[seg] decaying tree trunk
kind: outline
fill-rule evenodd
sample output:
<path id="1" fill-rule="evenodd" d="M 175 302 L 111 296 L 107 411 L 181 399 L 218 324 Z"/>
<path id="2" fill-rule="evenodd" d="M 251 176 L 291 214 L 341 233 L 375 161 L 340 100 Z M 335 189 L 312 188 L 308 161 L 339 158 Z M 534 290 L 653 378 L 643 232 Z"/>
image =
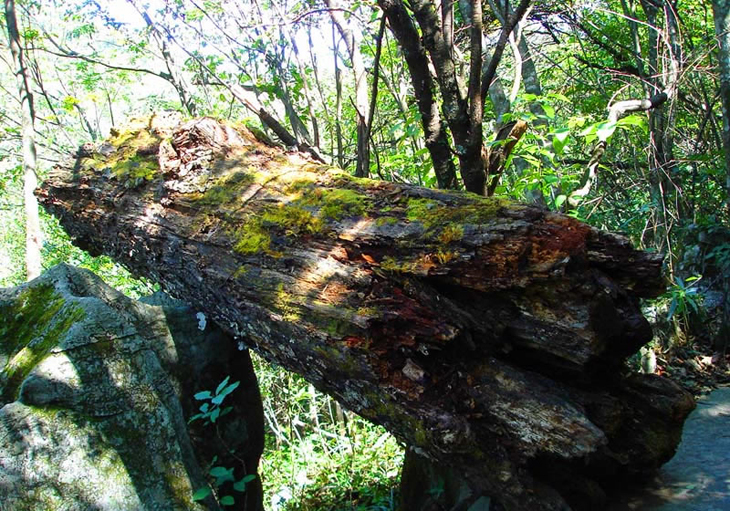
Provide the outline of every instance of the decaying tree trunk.
<path id="1" fill-rule="evenodd" d="M 259 142 L 245 128 L 229 126 L 208 118 L 170 128 L 154 117 L 115 133 L 104 145 L 83 147 L 72 166 L 57 169 L 38 192 L 43 206 L 58 217 L 79 246 L 95 254 L 108 253 L 135 272 L 161 283 L 166 291 L 208 311 L 219 324 L 275 362 L 298 373 L 363 416 L 381 424 L 422 454 L 458 470 L 473 488 L 495 498 L 505 509 L 595 509 L 603 500 L 603 485 L 618 475 L 635 475 L 657 467 L 672 456 L 693 400 L 670 381 L 655 376 L 627 375 L 623 361 L 651 338 L 651 331 L 638 306 L 638 299 L 662 292 L 661 256 L 633 250 L 625 238 L 597 230 L 568 217 L 501 200 L 355 178 Z"/>

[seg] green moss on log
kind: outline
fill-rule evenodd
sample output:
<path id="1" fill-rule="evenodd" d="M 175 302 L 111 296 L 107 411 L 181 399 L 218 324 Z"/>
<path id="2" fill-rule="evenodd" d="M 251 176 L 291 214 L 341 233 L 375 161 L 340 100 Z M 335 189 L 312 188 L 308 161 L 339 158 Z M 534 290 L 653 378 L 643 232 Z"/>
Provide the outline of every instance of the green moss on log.
<path id="1" fill-rule="evenodd" d="M 235 202 L 241 195 L 244 190 L 254 182 L 254 176 L 246 172 L 240 171 L 225 175 L 220 178 L 200 196 L 197 200 L 201 205 L 212 205 L 221 206 Z"/>

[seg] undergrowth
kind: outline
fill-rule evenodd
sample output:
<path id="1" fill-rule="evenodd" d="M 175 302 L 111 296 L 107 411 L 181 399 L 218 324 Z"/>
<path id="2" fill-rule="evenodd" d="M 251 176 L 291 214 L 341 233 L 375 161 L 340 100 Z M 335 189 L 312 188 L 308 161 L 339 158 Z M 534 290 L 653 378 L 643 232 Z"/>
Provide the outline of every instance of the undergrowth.
<path id="1" fill-rule="evenodd" d="M 343 409 L 330 397 L 322 394 L 299 376 L 271 366 L 252 353 L 263 401 L 266 424 L 266 446 L 260 465 L 260 472 L 263 482 L 265 508 L 272 511 L 335 510 L 388 511 L 397 509 L 399 480 L 404 451 L 402 446 L 386 431 Z"/>

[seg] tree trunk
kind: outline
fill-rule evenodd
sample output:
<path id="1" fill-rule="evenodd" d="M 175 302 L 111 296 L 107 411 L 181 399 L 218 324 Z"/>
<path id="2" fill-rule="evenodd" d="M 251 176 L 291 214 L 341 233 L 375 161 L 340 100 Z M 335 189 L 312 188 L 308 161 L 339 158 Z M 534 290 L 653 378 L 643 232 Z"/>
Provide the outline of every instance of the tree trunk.
<path id="1" fill-rule="evenodd" d="M 28 70 L 25 63 L 25 56 L 20 40 L 14 0 L 4 0 L 6 25 L 9 39 L 9 45 L 15 66 L 17 83 L 22 112 L 22 146 L 24 177 L 24 202 L 26 243 L 25 247 L 26 275 L 29 281 L 40 275 L 41 271 L 41 257 L 42 235 L 40 224 L 37 200 L 33 192 L 37 186 L 37 157 L 35 143 L 35 130 L 34 126 L 35 116 L 33 97 L 29 82 Z"/>
<path id="2" fill-rule="evenodd" d="M 728 209 L 730 210 L 730 0 L 713 0 L 712 4 L 714 17 L 716 34 L 719 47 L 718 60 L 720 75 L 720 91 L 722 103 L 723 121 L 723 136 L 722 136 L 725 159 L 726 183 L 726 188 Z"/>
<path id="3" fill-rule="evenodd" d="M 329 9 L 330 17 L 337 27 L 348 50 L 353 70 L 356 96 L 355 100 L 357 135 L 357 155 L 355 176 L 360 177 L 369 177 L 370 158 L 369 145 L 369 125 L 371 121 L 368 117 L 369 107 L 367 84 L 367 75 L 359 44 L 360 38 L 358 34 L 345 19 L 336 0 L 326 0 L 325 2 Z"/>
<path id="4" fill-rule="evenodd" d="M 435 98 L 436 86 L 430 72 L 428 57 L 419 37 L 417 29 L 407 12 L 402 2 L 390 0 L 379 0 L 378 4 L 387 18 L 392 32 L 402 50 L 409 72 L 421 119 L 426 146 L 432 160 L 439 188 L 446 189 L 454 189 L 458 187 L 456 171 L 448 138 L 446 123 L 440 116 L 437 102 Z"/>
<path id="5" fill-rule="evenodd" d="M 173 128 L 142 120 L 98 147 L 83 147 L 72 166 L 57 168 L 38 193 L 44 206 L 58 217 L 77 244 L 95 254 L 106 253 L 209 313 L 220 325 L 276 363 L 298 373 L 363 416 L 382 425 L 427 457 L 457 470 L 475 492 L 492 496 L 506 509 L 579 509 L 602 504 L 603 484 L 621 474 L 633 477 L 670 459 L 680 438 L 682 422 L 693 406 L 692 398 L 662 377 L 629 375 L 623 361 L 651 339 L 651 329 L 639 311 L 638 297 L 655 296 L 663 290 L 660 255 L 633 250 L 625 238 L 597 230 L 568 217 L 501 200 L 356 178 L 260 143 L 246 130 L 206 118 Z"/>

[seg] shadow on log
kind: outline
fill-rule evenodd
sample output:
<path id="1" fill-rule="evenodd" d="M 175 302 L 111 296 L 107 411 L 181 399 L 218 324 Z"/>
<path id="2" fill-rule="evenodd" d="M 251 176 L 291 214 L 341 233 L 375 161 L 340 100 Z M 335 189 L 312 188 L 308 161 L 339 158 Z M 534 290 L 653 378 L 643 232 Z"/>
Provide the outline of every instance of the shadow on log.
<path id="1" fill-rule="evenodd" d="M 632 477 L 658 467 L 673 455 L 685 417 L 694 406 L 692 398 L 665 378 L 626 374 L 624 360 L 651 339 L 651 329 L 639 310 L 638 299 L 662 292 L 661 256 L 634 250 L 625 238 L 595 229 L 571 218 L 504 200 L 361 179 L 262 144 L 244 128 L 205 118 L 174 126 L 154 117 L 131 124 L 99 146 L 83 146 L 71 166 L 56 169 L 37 194 L 45 209 L 57 216 L 76 244 L 94 254 L 108 254 L 138 274 L 159 282 L 167 292 L 206 310 L 223 327 L 273 361 L 301 375 L 361 415 L 385 427 L 424 456 L 457 470 L 472 489 L 493 497 L 504 509 L 597 509 L 603 504 L 606 484 L 620 475 Z"/>

